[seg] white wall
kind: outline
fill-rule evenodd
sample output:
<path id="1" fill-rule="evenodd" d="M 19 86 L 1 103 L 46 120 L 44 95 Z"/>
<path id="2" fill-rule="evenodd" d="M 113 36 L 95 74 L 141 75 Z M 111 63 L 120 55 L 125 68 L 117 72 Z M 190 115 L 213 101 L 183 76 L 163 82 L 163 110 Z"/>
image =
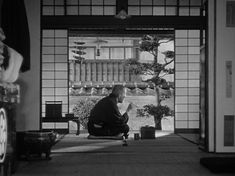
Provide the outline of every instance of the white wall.
<path id="1" fill-rule="evenodd" d="M 235 152 L 235 146 L 231 147 L 224 147 L 224 115 L 235 115 L 235 58 L 235 27 L 226 27 L 226 0 L 217 0 L 216 3 L 216 38 L 215 42 L 216 46 L 215 45 L 216 71 L 215 75 L 216 81 L 216 113 L 216 152 Z M 226 98 L 226 71 L 225 67 L 226 61 L 232 61 L 232 66 L 233 70 L 232 77 L 232 98 Z"/>
<path id="2" fill-rule="evenodd" d="M 30 42 L 31 66 L 30 70 L 24 73 L 21 73 L 17 83 L 20 84 L 21 90 L 21 103 L 18 105 L 16 123 L 17 131 L 34 130 L 38 130 L 40 126 L 40 0 L 25 0 L 25 3 L 28 21 L 29 26 L 30 38 Z"/>

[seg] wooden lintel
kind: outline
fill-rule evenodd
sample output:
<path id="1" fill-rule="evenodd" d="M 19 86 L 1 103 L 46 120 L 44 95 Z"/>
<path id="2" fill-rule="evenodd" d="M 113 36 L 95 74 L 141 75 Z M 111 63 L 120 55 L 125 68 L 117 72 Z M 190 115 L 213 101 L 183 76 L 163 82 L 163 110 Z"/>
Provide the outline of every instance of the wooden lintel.
<path id="1" fill-rule="evenodd" d="M 162 28 L 185 29 L 205 29 L 206 25 L 206 17 L 202 16 L 191 16 L 187 17 L 179 16 L 133 16 L 129 18 L 124 20 L 118 19 L 113 16 L 43 16 L 41 20 L 41 25 L 43 29 L 49 28 L 56 29 L 69 28 L 67 29 L 74 28 L 84 29 L 91 28 L 96 29 L 100 28 L 104 29 L 108 29 L 124 30 L 130 28 Z"/>

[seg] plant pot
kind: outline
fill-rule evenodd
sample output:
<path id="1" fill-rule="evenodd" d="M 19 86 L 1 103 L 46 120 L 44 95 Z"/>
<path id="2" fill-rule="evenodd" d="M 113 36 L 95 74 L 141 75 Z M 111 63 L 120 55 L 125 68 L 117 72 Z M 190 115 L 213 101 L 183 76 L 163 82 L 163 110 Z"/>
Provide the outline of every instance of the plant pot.
<path id="1" fill-rule="evenodd" d="M 79 119 L 72 119 L 74 120 L 70 120 L 69 123 L 69 132 L 70 134 L 74 134 L 79 135 L 80 133 L 80 123 Z"/>
<path id="2" fill-rule="evenodd" d="M 141 127 L 140 131 L 141 135 L 141 139 L 155 139 L 155 128 L 151 126 L 143 126 L 145 127 Z"/>

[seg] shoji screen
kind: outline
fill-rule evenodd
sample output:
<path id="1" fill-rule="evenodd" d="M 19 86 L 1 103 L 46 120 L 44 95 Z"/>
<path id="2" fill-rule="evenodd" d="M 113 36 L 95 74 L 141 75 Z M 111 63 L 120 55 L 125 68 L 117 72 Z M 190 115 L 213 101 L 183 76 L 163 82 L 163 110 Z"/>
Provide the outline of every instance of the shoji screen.
<path id="1" fill-rule="evenodd" d="M 175 30 L 175 58 L 176 56 L 175 63 L 175 96 L 175 126 L 176 130 L 179 129 L 199 129 L 199 112 L 200 98 L 199 100 L 200 94 L 200 30 Z"/>
<path id="2" fill-rule="evenodd" d="M 46 102 L 54 102 L 52 101 L 58 102 L 62 101 L 62 116 L 63 118 L 67 112 L 68 114 L 68 60 L 67 62 L 68 53 L 67 30 L 42 30 L 42 45 L 41 68 L 41 74 L 42 86 L 41 84 L 42 90 L 42 117 L 45 117 L 45 106 Z"/>

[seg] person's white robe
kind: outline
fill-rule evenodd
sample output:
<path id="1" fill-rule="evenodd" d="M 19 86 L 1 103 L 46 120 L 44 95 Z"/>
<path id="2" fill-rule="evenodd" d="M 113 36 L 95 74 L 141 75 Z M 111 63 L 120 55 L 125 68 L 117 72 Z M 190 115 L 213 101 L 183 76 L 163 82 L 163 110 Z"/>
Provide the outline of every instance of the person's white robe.
<path id="1" fill-rule="evenodd" d="M 2 76 L 1 81 L 4 82 L 12 83 L 16 81 L 19 75 L 20 68 L 23 61 L 23 58 L 21 54 L 20 54 L 15 50 L 7 46 L 7 48 L 9 59 L 9 64 L 7 68 L 6 69 L 2 68 L 1 67 Z"/>

